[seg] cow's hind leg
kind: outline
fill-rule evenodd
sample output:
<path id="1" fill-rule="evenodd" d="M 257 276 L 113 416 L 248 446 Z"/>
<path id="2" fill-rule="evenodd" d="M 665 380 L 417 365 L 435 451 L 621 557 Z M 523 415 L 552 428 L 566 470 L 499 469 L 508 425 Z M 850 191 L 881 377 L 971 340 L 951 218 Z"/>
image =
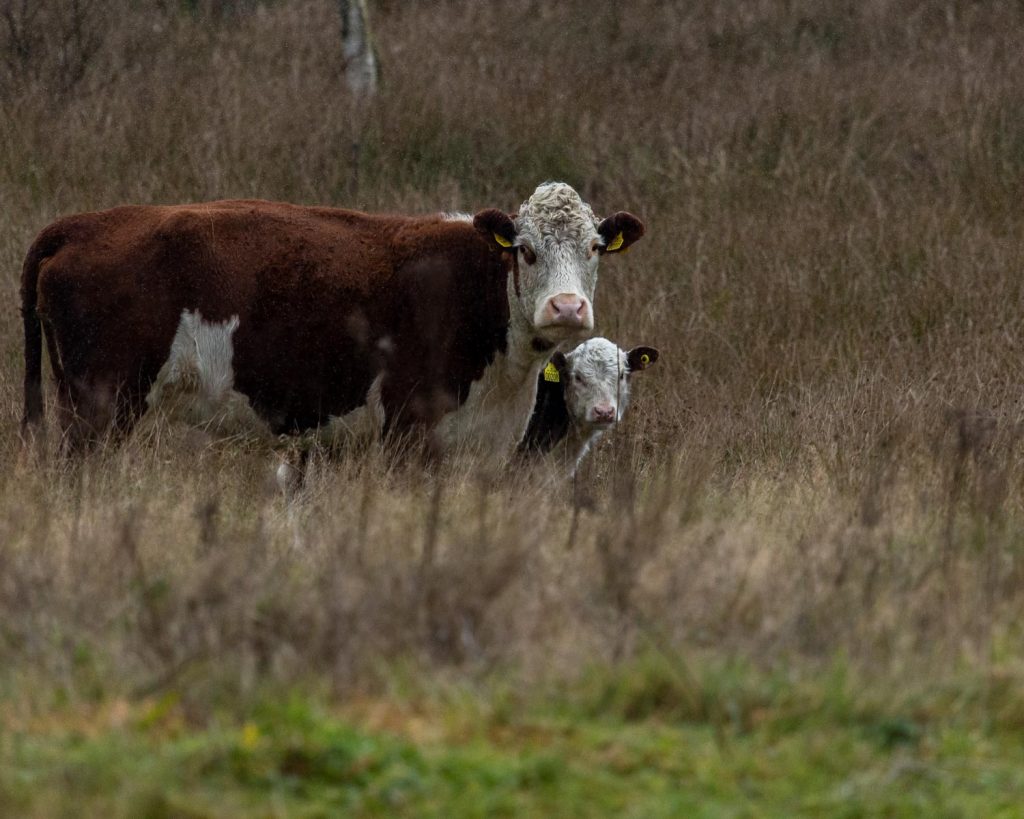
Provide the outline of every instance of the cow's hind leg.
<path id="1" fill-rule="evenodd" d="M 128 379 L 109 373 L 96 377 L 83 376 L 74 370 L 57 365 L 54 369 L 57 397 L 57 415 L 62 437 L 62 451 L 69 455 L 83 454 L 114 438 L 121 439 L 128 435 L 147 407 L 145 397 L 153 379 L 147 374 Z"/>
<path id="2" fill-rule="evenodd" d="M 63 384 L 58 384 L 58 418 L 62 434 L 62 451 L 68 455 L 84 454 L 93 450 L 108 437 L 117 414 L 118 394 L 116 385 L 108 381 L 77 379 L 65 373 Z"/>
<path id="3" fill-rule="evenodd" d="M 55 405 L 57 426 L 60 432 L 60 452 L 65 455 L 76 454 L 82 450 L 84 441 L 79 422 L 76 416 L 76 404 L 71 384 L 65 372 L 54 329 L 49 323 L 44 323 L 45 338 L 55 389 Z"/>

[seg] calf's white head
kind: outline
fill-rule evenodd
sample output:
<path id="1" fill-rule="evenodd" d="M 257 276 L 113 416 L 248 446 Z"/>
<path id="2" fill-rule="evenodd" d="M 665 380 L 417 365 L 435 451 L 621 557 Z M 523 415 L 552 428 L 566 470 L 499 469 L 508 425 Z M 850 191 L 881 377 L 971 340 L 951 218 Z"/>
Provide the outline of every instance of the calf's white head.
<path id="1" fill-rule="evenodd" d="M 565 401 L 570 418 L 578 428 L 595 431 L 605 429 L 621 420 L 629 403 L 631 379 L 634 374 L 648 368 L 658 360 L 659 352 L 653 347 L 639 346 L 625 352 L 606 338 L 594 338 L 583 343 L 567 354 L 557 352 L 550 358 L 564 384 Z"/>
<path id="2" fill-rule="evenodd" d="M 528 200 L 521 205 L 518 214 L 507 215 L 496 209 L 483 210 L 474 217 L 474 225 L 482 235 L 511 256 L 512 269 L 508 287 L 510 308 L 513 320 L 527 325 L 535 336 L 551 344 L 588 336 L 594 326 L 593 301 L 600 258 L 605 254 L 623 252 L 644 235 L 644 226 L 637 217 L 622 210 L 600 221 L 572 187 L 564 183 L 550 182 L 539 186 Z"/>

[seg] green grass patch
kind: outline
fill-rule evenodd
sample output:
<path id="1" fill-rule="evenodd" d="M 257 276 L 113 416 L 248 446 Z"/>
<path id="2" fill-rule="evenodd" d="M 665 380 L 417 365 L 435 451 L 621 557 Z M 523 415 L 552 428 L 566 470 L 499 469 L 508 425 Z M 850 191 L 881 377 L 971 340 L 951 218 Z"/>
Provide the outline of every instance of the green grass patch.
<path id="1" fill-rule="evenodd" d="M 960 697 L 961 710 L 949 707 L 949 690 L 885 698 L 882 689 L 853 681 L 839 665 L 813 678 L 794 680 L 729 665 L 679 676 L 666 661 L 648 657 L 617 669 L 594 669 L 581 684 L 520 700 L 498 683 L 471 690 L 421 687 L 389 698 L 330 704 L 315 695 L 265 696 L 195 727 L 182 720 L 176 695 L 118 708 L 52 715 L 47 729 L 7 728 L 0 739 L 0 811 L 11 815 L 198 816 L 759 816 L 1020 816 L 1024 810 L 1024 747 L 1019 730 L 991 719 L 993 698 Z"/>

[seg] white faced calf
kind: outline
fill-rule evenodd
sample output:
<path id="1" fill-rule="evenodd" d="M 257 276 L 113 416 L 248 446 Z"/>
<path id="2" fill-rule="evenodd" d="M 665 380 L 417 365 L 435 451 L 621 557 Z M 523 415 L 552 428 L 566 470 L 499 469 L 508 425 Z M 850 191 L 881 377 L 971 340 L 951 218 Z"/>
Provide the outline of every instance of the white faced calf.
<path id="1" fill-rule="evenodd" d="M 538 397 L 533 415 L 519 451 L 534 452 L 553 452 L 556 459 L 561 460 L 572 475 L 589 449 L 605 431 L 621 421 L 629 402 L 632 376 L 657 362 L 659 353 L 654 347 L 639 346 L 625 352 L 606 338 L 595 338 L 585 342 L 567 354 L 556 352 L 538 380 Z"/>

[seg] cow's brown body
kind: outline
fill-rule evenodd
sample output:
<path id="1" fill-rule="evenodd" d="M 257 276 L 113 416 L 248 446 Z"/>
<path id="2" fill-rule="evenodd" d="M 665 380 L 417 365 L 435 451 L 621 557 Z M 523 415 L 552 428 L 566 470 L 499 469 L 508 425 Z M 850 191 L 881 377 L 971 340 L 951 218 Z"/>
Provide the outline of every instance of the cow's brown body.
<path id="1" fill-rule="evenodd" d="M 124 207 L 63 218 L 43 230 L 29 251 L 23 270 L 22 289 L 26 339 L 25 424 L 42 420 L 40 320 L 55 374 L 62 425 L 72 447 L 115 422 L 124 430 L 145 408 L 145 397 L 165 360 L 184 310 L 197 311 L 210 322 L 240 319 L 233 340 L 235 389 L 247 396 L 255 410 L 278 432 L 303 430 L 363 405 L 373 378 L 388 365 L 380 396 L 389 424 L 422 421 L 465 398 L 471 384 L 503 348 L 510 314 L 505 290 L 512 257 L 486 241 L 468 221 L 428 217 L 374 216 L 351 211 L 256 201 L 226 201 L 197 205 Z"/>

